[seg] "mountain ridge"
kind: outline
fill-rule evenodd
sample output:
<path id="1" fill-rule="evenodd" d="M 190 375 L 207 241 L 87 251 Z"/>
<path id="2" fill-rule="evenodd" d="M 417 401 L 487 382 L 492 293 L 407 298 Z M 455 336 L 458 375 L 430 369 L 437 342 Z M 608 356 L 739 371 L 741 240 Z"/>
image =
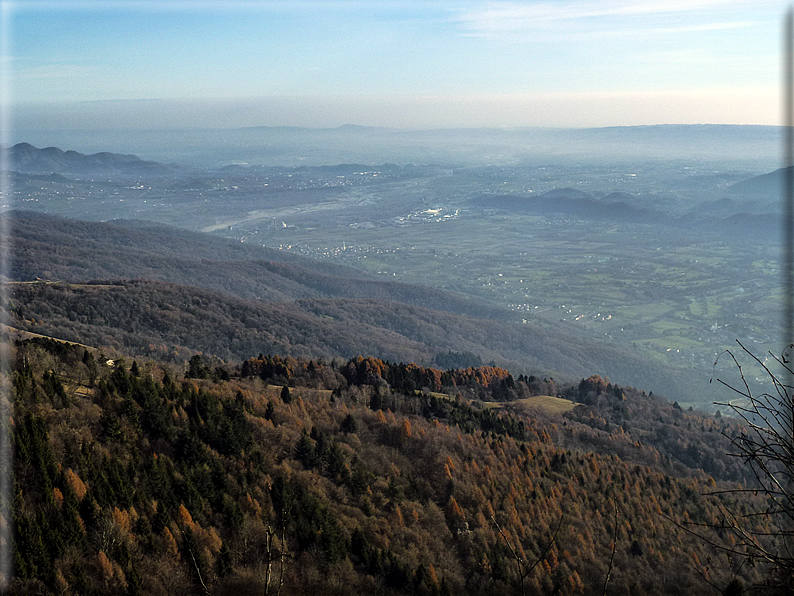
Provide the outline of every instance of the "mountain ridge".
<path id="1" fill-rule="evenodd" d="M 135 155 L 111 153 L 106 151 L 88 155 L 72 150 L 63 150 L 57 147 L 38 148 L 27 142 L 23 142 L 1 150 L 14 171 L 29 174 L 113 175 L 142 176 L 160 176 L 173 173 L 174 169 L 155 161 L 146 161 Z"/>
<path id="2" fill-rule="evenodd" d="M 347 338 L 335 354 L 347 357 L 359 352 L 391 359 L 431 362 L 434 354 L 451 350 L 478 353 L 483 359 L 509 364 L 514 370 L 570 377 L 608 370 L 618 383 L 646 387 L 684 402 L 696 382 L 691 371 L 646 365 L 626 346 L 606 344 L 588 335 L 518 320 L 515 313 L 440 290 L 374 279 L 357 271 L 347 277 L 347 268 L 319 263 L 303 267 L 307 260 L 291 255 L 282 262 L 257 259 L 260 249 L 202 234 L 133 222 L 129 232 L 117 223 L 86 222 L 12 212 L 10 229 L 16 257 L 11 264 L 11 279 L 19 281 L 48 280 L 64 282 L 59 294 L 57 284 L 21 286 L 15 289 L 22 329 L 46 334 L 47 327 L 30 321 L 47 320 L 48 300 L 58 297 L 63 303 L 52 329 L 70 329 L 76 325 L 74 312 L 82 311 L 85 299 L 67 288 L 70 283 L 127 284 L 143 304 L 159 301 L 150 315 L 141 310 L 140 331 L 151 328 L 151 315 L 178 320 L 182 330 L 167 342 L 187 349 L 239 358 L 264 349 L 293 353 L 274 339 L 256 345 L 256 330 L 290 326 L 277 322 L 285 318 L 301 323 L 292 329 L 288 344 L 306 346 L 295 354 L 312 356 L 310 330 L 313 324 L 332 335 L 332 328 Z M 141 309 L 133 303 L 106 326 L 105 336 L 137 334 L 128 313 Z M 208 337 L 221 328 L 226 337 L 233 338 L 237 329 L 244 330 L 245 347 L 232 351 Z M 206 295 L 210 310 L 199 315 L 182 312 L 189 295 Z M 113 296 L 100 296 L 96 288 L 91 292 L 100 312 L 115 309 Z M 324 341 L 315 351 L 324 356 L 334 355 L 334 341 Z M 247 308 L 259 322 L 254 328 L 245 323 Z M 191 324 L 201 331 L 202 341 L 189 331 Z M 233 311 L 232 318 L 212 313 Z M 81 341 L 75 332 L 65 339 Z M 214 316 L 213 329 L 203 329 Z M 383 339 L 379 348 L 371 338 Z M 136 343 L 138 351 L 147 343 Z M 161 297 L 170 294 L 171 303 Z M 336 318 L 336 328 L 328 322 Z"/>

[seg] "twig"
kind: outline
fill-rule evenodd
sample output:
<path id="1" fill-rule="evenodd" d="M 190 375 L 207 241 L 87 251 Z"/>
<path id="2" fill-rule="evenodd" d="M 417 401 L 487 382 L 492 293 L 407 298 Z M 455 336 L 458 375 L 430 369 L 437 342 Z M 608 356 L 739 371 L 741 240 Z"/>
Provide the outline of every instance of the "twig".
<path id="1" fill-rule="evenodd" d="M 209 596 L 210 592 L 203 579 L 201 575 L 200 570 L 192 549 L 188 545 L 188 553 L 190 554 L 198 579 L 204 593 Z"/>
<path id="2" fill-rule="evenodd" d="M 281 536 L 280 561 L 280 571 L 279 584 L 277 592 L 277 596 L 279 596 L 284 583 L 284 568 L 285 552 L 284 548 L 285 544 L 285 537 L 286 517 L 287 513 L 283 508 L 282 511 Z"/>
<path id="3" fill-rule="evenodd" d="M 561 516 L 559 523 L 550 541 L 539 557 L 535 561 L 525 573 L 523 570 L 523 560 L 517 553 L 500 526 L 492 515 L 491 520 L 497 528 L 501 536 L 507 545 L 516 561 L 518 569 L 522 596 L 524 596 L 524 580 L 545 557 L 553 544 L 561 528 L 563 520 L 563 516 Z"/>
<path id="4" fill-rule="evenodd" d="M 603 587 L 603 595 L 606 596 L 607 592 L 607 589 L 613 567 L 614 560 L 616 552 L 618 533 L 618 509 L 616 497 L 613 497 L 613 501 L 615 510 L 614 531 L 614 537 L 612 547 L 612 551 L 606 576 Z"/>

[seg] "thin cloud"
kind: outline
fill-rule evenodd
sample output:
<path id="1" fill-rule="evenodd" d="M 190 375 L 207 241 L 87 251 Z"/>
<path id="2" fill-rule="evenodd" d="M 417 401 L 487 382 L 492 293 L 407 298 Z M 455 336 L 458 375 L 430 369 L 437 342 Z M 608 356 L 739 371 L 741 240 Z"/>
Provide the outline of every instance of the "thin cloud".
<path id="1" fill-rule="evenodd" d="M 675 27 L 669 27 L 659 28 L 648 30 L 658 33 L 684 33 L 706 31 L 713 31 L 753 27 L 759 24 L 755 21 L 741 21 L 737 22 L 711 23 L 698 25 Z"/>
<path id="2" fill-rule="evenodd" d="M 422 8 L 426 6 L 421 0 L 252 0 L 229 0 L 222 2 L 215 0 L 125 0 L 121 2 L 117 0 L 26 0 L 22 2 L 9 2 L 10 9 L 21 12 L 45 11 L 49 10 L 93 12 L 117 12 L 121 11 L 134 12 L 221 12 L 272 12 L 277 13 L 347 11 L 362 11 L 374 9 L 411 9 Z"/>
<path id="3" fill-rule="evenodd" d="M 21 80 L 71 79 L 90 76 L 94 72 L 94 68 L 70 64 L 48 64 L 34 67 L 16 69 L 13 74 L 14 78 Z"/>
<path id="4" fill-rule="evenodd" d="M 682 27 L 671 26 L 641 27 L 641 29 L 667 33 L 714 30 L 750 26 L 751 21 L 714 22 L 719 9 L 752 7 L 745 2 L 722 0 L 674 0 L 655 2 L 619 2 L 603 0 L 587 2 L 546 2 L 527 4 L 511 2 L 495 2 L 459 15 L 455 19 L 469 35 L 494 36 L 513 33 L 554 31 L 565 33 L 599 32 L 603 34 L 616 33 L 630 29 L 637 30 L 638 22 L 646 23 L 649 17 L 663 25 L 665 21 L 685 14 L 690 17 L 693 12 L 702 12 L 706 22 Z M 609 23 L 608 28 L 603 27 L 605 23 Z"/>

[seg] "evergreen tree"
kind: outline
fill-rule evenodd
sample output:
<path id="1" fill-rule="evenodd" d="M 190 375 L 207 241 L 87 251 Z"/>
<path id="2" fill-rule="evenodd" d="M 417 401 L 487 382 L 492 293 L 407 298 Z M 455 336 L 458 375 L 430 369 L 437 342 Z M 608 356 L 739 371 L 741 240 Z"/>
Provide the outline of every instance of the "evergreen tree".
<path id="1" fill-rule="evenodd" d="M 226 543 L 224 541 L 218 554 L 217 565 L 217 572 L 219 577 L 222 578 L 229 576 L 233 570 L 233 554 Z"/>
<path id="2" fill-rule="evenodd" d="M 312 457 L 314 453 L 314 449 L 311 440 L 304 430 L 295 446 L 294 450 L 296 459 L 303 463 L 306 467 L 310 467 Z"/>
<path id="3" fill-rule="evenodd" d="M 293 501 L 292 489 L 286 477 L 283 473 L 279 473 L 274 478 L 269 491 L 271 500 L 277 519 L 277 526 L 281 529 L 282 519 L 286 519 L 286 517 L 292 509 Z"/>
<path id="4" fill-rule="evenodd" d="M 84 350 L 82 361 L 86 367 L 88 371 L 89 379 L 89 386 L 93 387 L 96 379 L 98 375 L 98 368 L 96 360 L 92 352 Z"/>
<path id="5" fill-rule="evenodd" d="M 326 474 L 332 479 L 336 481 L 340 479 L 347 470 L 345 456 L 342 450 L 337 443 L 333 443 L 328 450 L 326 470 Z"/>
<path id="6" fill-rule="evenodd" d="M 289 404 L 292 402 L 292 398 L 289 387 L 285 385 L 282 389 L 280 395 L 281 401 L 285 404 Z"/>
<path id="7" fill-rule="evenodd" d="M 318 473 L 322 474 L 328 459 L 329 449 L 327 442 L 324 435 L 319 430 L 316 434 L 315 445 L 310 460 L 310 467 L 317 469 Z"/>
<path id="8" fill-rule="evenodd" d="M 352 414 L 348 413 L 343 420 L 340 426 L 340 431 L 344 433 L 349 433 L 353 434 L 357 432 L 357 424 L 355 419 Z"/>
<path id="9" fill-rule="evenodd" d="M 189 363 L 188 370 L 185 374 L 185 378 L 207 379 L 209 375 L 209 367 L 203 365 L 202 357 L 200 355 L 196 354 L 190 358 Z"/>
<path id="10" fill-rule="evenodd" d="M 270 400 L 269 400 L 265 409 L 264 418 L 267 420 L 271 420 L 272 422 L 274 415 L 275 411 L 275 407 L 272 401 Z"/>

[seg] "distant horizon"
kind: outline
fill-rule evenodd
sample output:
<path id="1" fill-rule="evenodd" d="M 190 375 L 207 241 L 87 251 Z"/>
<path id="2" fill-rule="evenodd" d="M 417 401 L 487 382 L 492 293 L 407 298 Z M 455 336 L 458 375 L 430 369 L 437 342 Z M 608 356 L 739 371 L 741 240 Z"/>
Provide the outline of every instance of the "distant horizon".
<path id="1" fill-rule="evenodd" d="M 582 164 L 598 165 L 645 162 L 674 161 L 744 168 L 760 173 L 780 167 L 783 135 L 782 127 L 773 125 L 723 124 L 664 124 L 594 127 L 455 127 L 414 129 L 364 126 L 347 123 L 332 127 L 276 126 L 108 130 L 103 128 L 91 130 L 43 129 L 15 129 L 0 143 L 7 147 L 26 142 L 39 149 L 53 147 L 91 155 L 104 152 L 137 155 L 140 159 L 202 167 L 213 167 L 239 163 L 270 166 L 331 165 L 353 163 L 374 165 L 388 163 L 402 164 L 425 163 L 513 165 L 517 163 Z"/>
<path id="2" fill-rule="evenodd" d="M 756 128 L 781 129 L 786 127 L 782 124 L 744 124 L 701 122 L 691 123 L 672 123 L 584 126 L 553 126 L 531 125 L 509 126 L 444 126 L 415 128 L 366 125 L 348 122 L 333 126 L 271 125 L 253 125 L 237 127 L 214 126 L 198 127 L 142 128 L 116 129 L 116 132 L 154 133 L 220 131 L 230 132 L 262 129 L 271 130 L 337 131 L 347 129 L 352 129 L 402 133 L 488 131 L 508 133 L 512 132 L 547 131 L 555 132 L 574 131 L 593 131 L 613 129 L 684 128 Z M 78 133 L 105 132 L 105 129 L 62 128 L 58 129 L 40 128 L 17 128 L 12 130 L 13 136 L 28 132 L 40 133 L 50 130 L 61 133 Z M 15 140 L 10 143 L 0 143 L 0 145 L 9 146 L 26 143 L 34 144 L 24 140 Z"/>
<path id="3" fill-rule="evenodd" d="M 346 125 L 400 130 L 561 128 L 566 129 L 678 125 L 735 125 L 780 126 L 777 89 L 765 91 L 759 95 L 725 92 L 735 101 L 723 109 L 715 105 L 711 93 L 606 94 L 557 94 L 510 96 L 414 97 L 272 97 L 220 100 L 196 99 L 170 99 L 104 100 L 73 102 L 33 102 L 12 104 L 6 115 L 9 129 L 112 130 L 229 129 L 262 127 L 282 127 L 330 129 Z M 755 112 L 755 119 L 741 118 L 735 111 L 741 108 L 748 114 L 747 104 L 758 106 L 759 97 L 767 103 Z"/>
<path id="4" fill-rule="evenodd" d="M 230 3 L 132 0 L 122 3 L 51 0 L 20 2 L 0 0 L 0 81 L 4 129 L 137 129 L 274 127 L 333 128 L 344 124 L 405 129 L 520 127 L 569 128 L 687 124 L 778 125 L 781 121 L 780 77 L 782 20 L 788 3 L 778 0 L 671 0 L 664 2 L 609 0 L 486 1 L 482 0 L 328 2 L 253 0 Z"/>

